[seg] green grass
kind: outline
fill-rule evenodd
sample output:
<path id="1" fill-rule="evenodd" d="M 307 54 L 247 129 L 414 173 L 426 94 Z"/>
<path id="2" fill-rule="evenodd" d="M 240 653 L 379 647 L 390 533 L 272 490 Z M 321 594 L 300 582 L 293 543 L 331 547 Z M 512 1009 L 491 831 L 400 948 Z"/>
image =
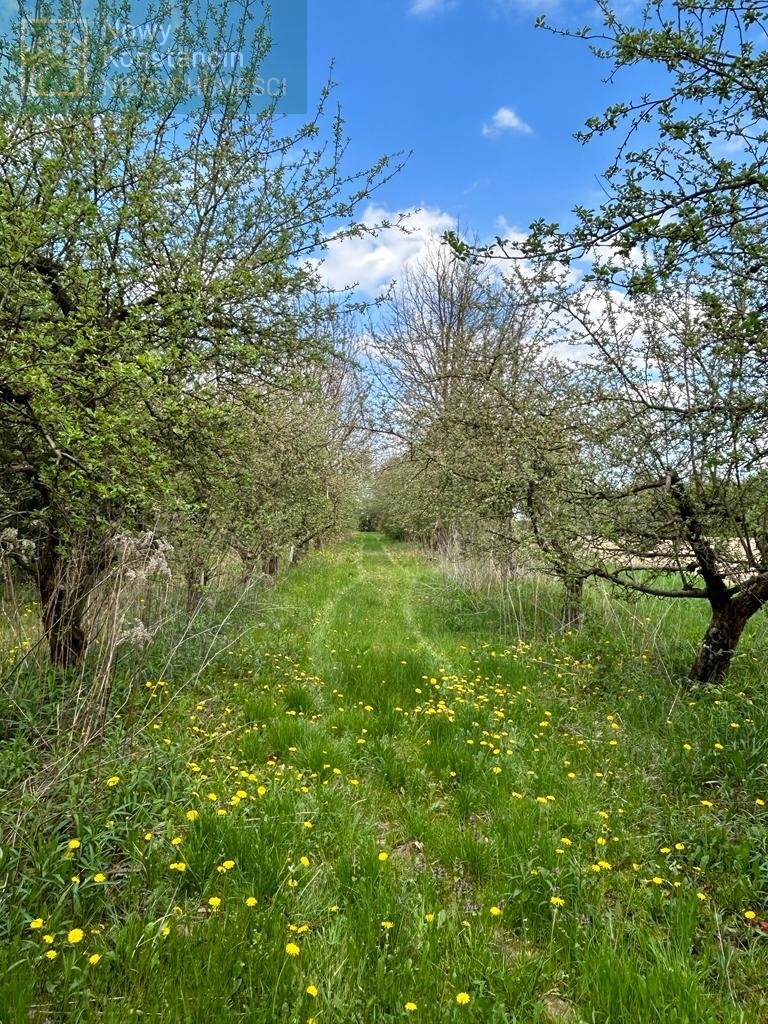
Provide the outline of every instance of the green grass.
<path id="1" fill-rule="evenodd" d="M 593 1022 L 597 1024 L 684 1024 L 768 1020 L 768 878 L 766 681 L 760 668 L 765 638 L 757 627 L 726 688 L 689 694 L 673 678 L 703 626 L 700 610 L 651 602 L 592 610 L 583 634 L 518 641 L 500 631 L 498 605 L 449 584 L 414 551 L 362 534 L 334 550 L 314 555 L 264 596 L 257 626 L 243 618 L 231 642 L 192 685 L 188 657 L 144 689 L 102 743 L 63 768 L 54 741 L 43 750 L 21 731 L 6 736 L 0 754 L 4 880 L 0 921 L 0 1022 L 276 1022 Z M 72 928 L 83 929 L 81 942 L 67 941 Z"/>

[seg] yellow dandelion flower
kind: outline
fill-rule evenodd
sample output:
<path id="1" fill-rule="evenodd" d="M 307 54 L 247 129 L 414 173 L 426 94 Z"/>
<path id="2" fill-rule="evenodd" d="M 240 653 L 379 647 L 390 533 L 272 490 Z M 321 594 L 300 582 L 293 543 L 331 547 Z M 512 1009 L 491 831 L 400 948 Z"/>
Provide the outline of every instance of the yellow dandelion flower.
<path id="1" fill-rule="evenodd" d="M 285 952 L 288 956 L 293 957 L 298 957 L 300 953 L 300 947 L 295 943 L 290 942 L 286 944 L 285 948 Z"/>
<path id="2" fill-rule="evenodd" d="M 195 809 L 191 809 L 186 812 L 185 816 L 188 821 L 193 822 L 197 821 L 200 816 L 199 812 Z"/>
<path id="3" fill-rule="evenodd" d="M 97 872 L 93 877 L 93 881 L 97 883 L 102 883 L 106 882 L 107 878 L 106 874 L 102 872 Z"/>
<path id="4" fill-rule="evenodd" d="M 88 963 L 91 965 L 97 965 L 102 958 L 102 955 L 97 953 L 93 953 L 88 958 Z"/>
<path id="5" fill-rule="evenodd" d="M 56 959 L 59 953 L 54 949 L 50 949 L 45 953 L 45 957 L 50 960 Z"/>
<path id="6" fill-rule="evenodd" d="M 407 1012 L 411 1013 L 416 1011 L 418 1007 L 416 1003 L 411 1001 L 405 1003 L 404 1008 Z"/>
<path id="7" fill-rule="evenodd" d="M 44 925 L 44 919 L 39 917 L 32 920 L 29 925 L 30 930 L 36 930 L 41 929 Z"/>
<path id="8" fill-rule="evenodd" d="M 74 839 L 69 840 L 67 846 L 69 850 L 75 850 L 81 847 L 81 841 L 76 838 L 72 838 Z"/>
<path id="9" fill-rule="evenodd" d="M 754 911 L 748 910 L 750 911 L 745 911 L 743 916 L 746 920 L 751 921 L 755 919 L 757 915 Z"/>
<path id="10" fill-rule="evenodd" d="M 209 898 L 208 903 L 211 908 L 215 911 L 221 906 L 221 898 L 214 896 Z"/>
<path id="11" fill-rule="evenodd" d="M 380 862 L 384 862 L 388 860 L 389 856 L 389 854 L 385 851 L 381 851 L 378 855 L 378 859 Z"/>
<path id="12" fill-rule="evenodd" d="M 565 900 L 558 895 L 551 896 L 549 901 L 552 906 L 557 907 L 561 907 L 565 905 Z"/>
<path id="13" fill-rule="evenodd" d="M 310 983 L 305 989 L 307 996 L 308 994 L 311 998 L 315 998 L 318 996 L 319 992 L 318 988 L 314 985 Z"/>
<path id="14" fill-rule="evenodd" d="M 84 931 L 79 928 L 73 928 L 68 932 L 67 937 L 67 941 L 71 944 L 76 944 L 82 941 L 84 937 Z"/>
<path id="15" fill-rule="evenodd" d="M 470 995 L 466 992 L 460 992 L 456 995 L 455 1000 L 458 1005 L 465 1005 L 469 1004 L 471 999 Z"/>
<path id="16" fill-rule="evenodd" d="M 498 917 L 502 915 L 502 911 L 500 907 L 496 906 L 492 906 L 489 911 L 490 915 L 494 917 Z"/>
<path id="17" fill-rule="evenodd" d="M 257 899 L 253 896 L 248 896 L 245 901 L 246 906 L 251 907 L 255 906 L 257 903 Z"/>

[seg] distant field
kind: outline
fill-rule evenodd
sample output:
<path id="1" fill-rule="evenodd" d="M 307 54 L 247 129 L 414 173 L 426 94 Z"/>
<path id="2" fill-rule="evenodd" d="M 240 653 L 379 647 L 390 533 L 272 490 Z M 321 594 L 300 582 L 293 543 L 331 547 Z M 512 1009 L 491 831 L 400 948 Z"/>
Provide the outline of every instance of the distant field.
<path id="1" fill-rule="evenodd" d="M 635 1024 L 768 1021 L 768 688 L 765 628 L 758 620 L 724 689 L 689 693 L 675 682 L 704 626 L 704 609 L 650 600 L 611 604 L 594 592 L 582 634 L 546 637 L 546 593 L 512 615 L 496 597 L 463 590 L 410 548 L 363 533 L 333 550 L 314 554 L 263 595 L 257 613 L 243 606 L 216 640 L 222 651 L 200 675 L 183 651 L 160 679 L 149 670 L 100 745 L 69 761 L 52 721 L 22 721 L 11 694 L 31 681 L 7 672 L 0 743 L 0 889 L 0 1023 L 29 1021 L 372 1024 L 392 1021 Z M 518 641 L 528 611 L 540 638 Z M 55 706 L 58 680 L 44 681 Z"/>

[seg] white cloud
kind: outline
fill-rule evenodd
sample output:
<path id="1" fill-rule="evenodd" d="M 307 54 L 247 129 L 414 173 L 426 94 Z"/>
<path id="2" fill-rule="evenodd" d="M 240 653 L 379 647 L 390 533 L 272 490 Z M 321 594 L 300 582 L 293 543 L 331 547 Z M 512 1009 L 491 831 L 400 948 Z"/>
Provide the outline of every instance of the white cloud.
<path id="1" fill-rule="evenodd" d="M 392 281 L 397 279 L 407 265 L 419 259 L 425 252 L 430 243 L 447 231 L 457 229 L 457 219 L 451 215 L 435 207 L 413 208 L 393 212 L 372 204 L 363 213 L 362 223 L 371 228 L 384 221 L 395 223 L 401 218 L 405 219 L 405 232 L 396 227 L 387 227 L 376 233 L 330 242 L 325 259 L 318 268 L 320 279 L 334 290 L 356 285 L 357 290 L 373 298 Z"/>
<path id="2" fill-rule="evenodd" d="M 456 5 L 454 0 L 411 0 L 409 11 L 410 15 L 421 16 L 428 16 L 443 13 Z"/>
<path id="3" fill-rule="evenodd" d="M 526 134 L 531 134 L 533 130 L 530 125 L 522 120 L 513 109 L 503 106 L 496 111 L 492 118 L 490 123 L 484 123 L 482 129 L 483 135 L 488 136 L 496 135 L 506 131 L 514 131 Z"/>

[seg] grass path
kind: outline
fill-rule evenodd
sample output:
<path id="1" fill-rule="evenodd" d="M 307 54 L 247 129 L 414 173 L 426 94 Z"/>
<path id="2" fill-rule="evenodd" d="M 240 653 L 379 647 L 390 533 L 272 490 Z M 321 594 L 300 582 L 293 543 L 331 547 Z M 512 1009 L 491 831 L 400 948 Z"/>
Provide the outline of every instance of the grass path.
<path id="1" fill-rule="evenodd" d="M 598 633 L 526 644 L 505 643 L 490 620 L 474 614 L 422 556 L 373 535 L 361 535 L 332 551 L 315 554 L 266 595 L 259 626 L 243 621 L 240 641 L 207 672 L 191 696 L 182 675 L 146 682 L 146 727 L 128 754 L 123 741 L 61 788 L 58 806 L 1 854 L 7 867 L 7 941 L 0 957 L 0 1023 L 19 1021 L 382 1024 L 389 1021 L 684 1023 L 768 1021 L 765 978 L 768 961 L 768 836 L 765 813 L 768 731 L 757 701 L 733 689 L 678 700 L 645 662 L 626 658 Z"/>

